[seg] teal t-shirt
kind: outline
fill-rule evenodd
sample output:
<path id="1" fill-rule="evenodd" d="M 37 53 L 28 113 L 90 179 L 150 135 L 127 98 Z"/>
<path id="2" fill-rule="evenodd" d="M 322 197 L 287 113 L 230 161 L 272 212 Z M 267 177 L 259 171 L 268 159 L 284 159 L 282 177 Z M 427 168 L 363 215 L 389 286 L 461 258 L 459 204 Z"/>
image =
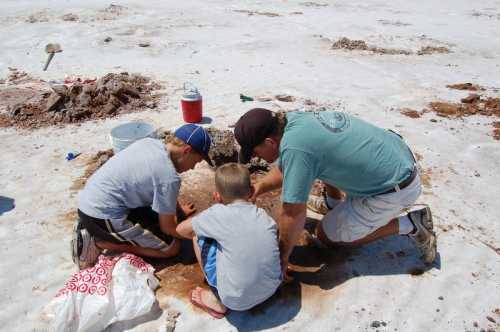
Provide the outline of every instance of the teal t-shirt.
<path id="1" fill-rule="evenodd" d="M 360 119 L 341 112 L 329 111 L 320 112 L 293 112 L 287 113 L 287 123 L 280 145 L 279 166 L 283 174 L 282 202 L 291 203 L 306 203 L 312 185 L 315 179 L 319 179 L 353 196 L 372 196 L 384 192 L 400 183 L 411 174 L 414 164 L 413 157 L 408 147 L 397 134 L 370 124 Z"/>

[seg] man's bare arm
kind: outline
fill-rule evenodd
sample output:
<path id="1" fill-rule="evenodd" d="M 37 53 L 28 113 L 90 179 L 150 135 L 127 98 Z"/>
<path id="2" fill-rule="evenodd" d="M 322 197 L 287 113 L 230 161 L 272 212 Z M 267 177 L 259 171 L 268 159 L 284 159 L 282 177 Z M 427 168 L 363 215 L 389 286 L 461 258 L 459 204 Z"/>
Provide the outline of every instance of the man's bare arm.
<path id="1" fill-rule="evenodd" d="M 306 217 L 307 208 L 305 203 L 292 204 L 284 202 L 279 216 L 280 240 L 280 251 L 282 270 L 285 276 L 287 270 L 289 257 L 295 245 L 298 241 L 304 228 Z"/>
<path id="2" fill-rule="evenodd" d="M 254 187 L 255 191 L 253 197 L 254 199 L 258 196 L 262 194 L 273 190 L 281 187 L 283 180 L 283 175 L 281 171 L 278 167 L 274 167 L 268 172 L 269 173 L 256 183 Z"/>
<path id="3" fill-rule="evenodd" d="M 176 215 L 168 214 L 159 214 L 159 223 L 161 231 L 166 234 L 170 235 L 177 238 L 181 238 L 183 237 L 179 235 L 176 230 L 177 224 L 177 219 Z"/>

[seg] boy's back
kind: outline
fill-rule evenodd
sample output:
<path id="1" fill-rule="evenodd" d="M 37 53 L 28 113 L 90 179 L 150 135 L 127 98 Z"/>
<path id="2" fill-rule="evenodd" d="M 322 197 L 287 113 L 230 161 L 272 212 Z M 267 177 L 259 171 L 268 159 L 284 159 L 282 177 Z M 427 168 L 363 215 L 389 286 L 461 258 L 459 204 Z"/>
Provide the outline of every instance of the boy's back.
<path id="1" fill-rule="evenodd" d="M 227 205 L 217 204 L 199 214 L 192 221 L 193 229 L 198 237 L 205 237 L 214 239 L 218 243 L 216 259 L 217 277 L 217 288 L 222 302 L 232 310 L 246 310 L 262 302 L 271 296 L 281 283 L 281 273 L 278 241 L 277 226 L 273 219 L 263 210 L 248 202 L 242 201 L 236 201 Z"/>

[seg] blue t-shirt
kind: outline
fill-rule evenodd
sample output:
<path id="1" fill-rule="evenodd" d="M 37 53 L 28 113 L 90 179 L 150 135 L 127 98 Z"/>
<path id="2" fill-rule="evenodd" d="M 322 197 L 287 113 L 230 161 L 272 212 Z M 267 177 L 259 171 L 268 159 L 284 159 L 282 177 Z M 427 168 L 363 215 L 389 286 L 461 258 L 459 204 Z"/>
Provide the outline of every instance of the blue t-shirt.
<path id="1" fill-rule="evenodd" d="M 92 217 L 102 219 L 122 219 L 128 215 L 130 209 L 140 207 L 149 206 L 159 214 L 170 214 L 175 215 L 181 180 L 162 141 L 150 138 L 144 138 L 134 143 L 114 156 L 92 175 L 83 190 L 79 195 L 79 210 Z"/>
<path id="2" fill-rule="evenodd" d="M 314 180 L 319 179 L 330 185 L 334 186 L 352 196 L 372 196 L 384 192 L 400 183 L 411 174 L 414 164 L 413 157 L 408 147 L 398 135 L 387 130 L 379 128 L 355 117 L 337 111 L 324 111 L 322 112 L 295 112 L 287 113 L 287 123 L 280 145 L 279 166 L 283 174 L 282 201 L 288 203 L 305 203 Z"/>

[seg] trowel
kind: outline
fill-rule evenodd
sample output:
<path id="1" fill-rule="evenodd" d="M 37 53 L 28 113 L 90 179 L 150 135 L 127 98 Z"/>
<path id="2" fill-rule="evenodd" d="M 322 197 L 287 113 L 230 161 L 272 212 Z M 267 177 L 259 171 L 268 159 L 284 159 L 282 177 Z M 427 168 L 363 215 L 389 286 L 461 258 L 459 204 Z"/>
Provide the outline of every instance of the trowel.
<path id="1" fill-rule="evenodd" d="M 45 71 L 46 71 L 51 61 L 55 54 L 56 53 L 62 52 L 62 48 L 61 48 L 60 44 L 54 43 L 50 43 L 46 45 L 45 50 L 48 55 L 48 58 L 43 69 Z"/>

